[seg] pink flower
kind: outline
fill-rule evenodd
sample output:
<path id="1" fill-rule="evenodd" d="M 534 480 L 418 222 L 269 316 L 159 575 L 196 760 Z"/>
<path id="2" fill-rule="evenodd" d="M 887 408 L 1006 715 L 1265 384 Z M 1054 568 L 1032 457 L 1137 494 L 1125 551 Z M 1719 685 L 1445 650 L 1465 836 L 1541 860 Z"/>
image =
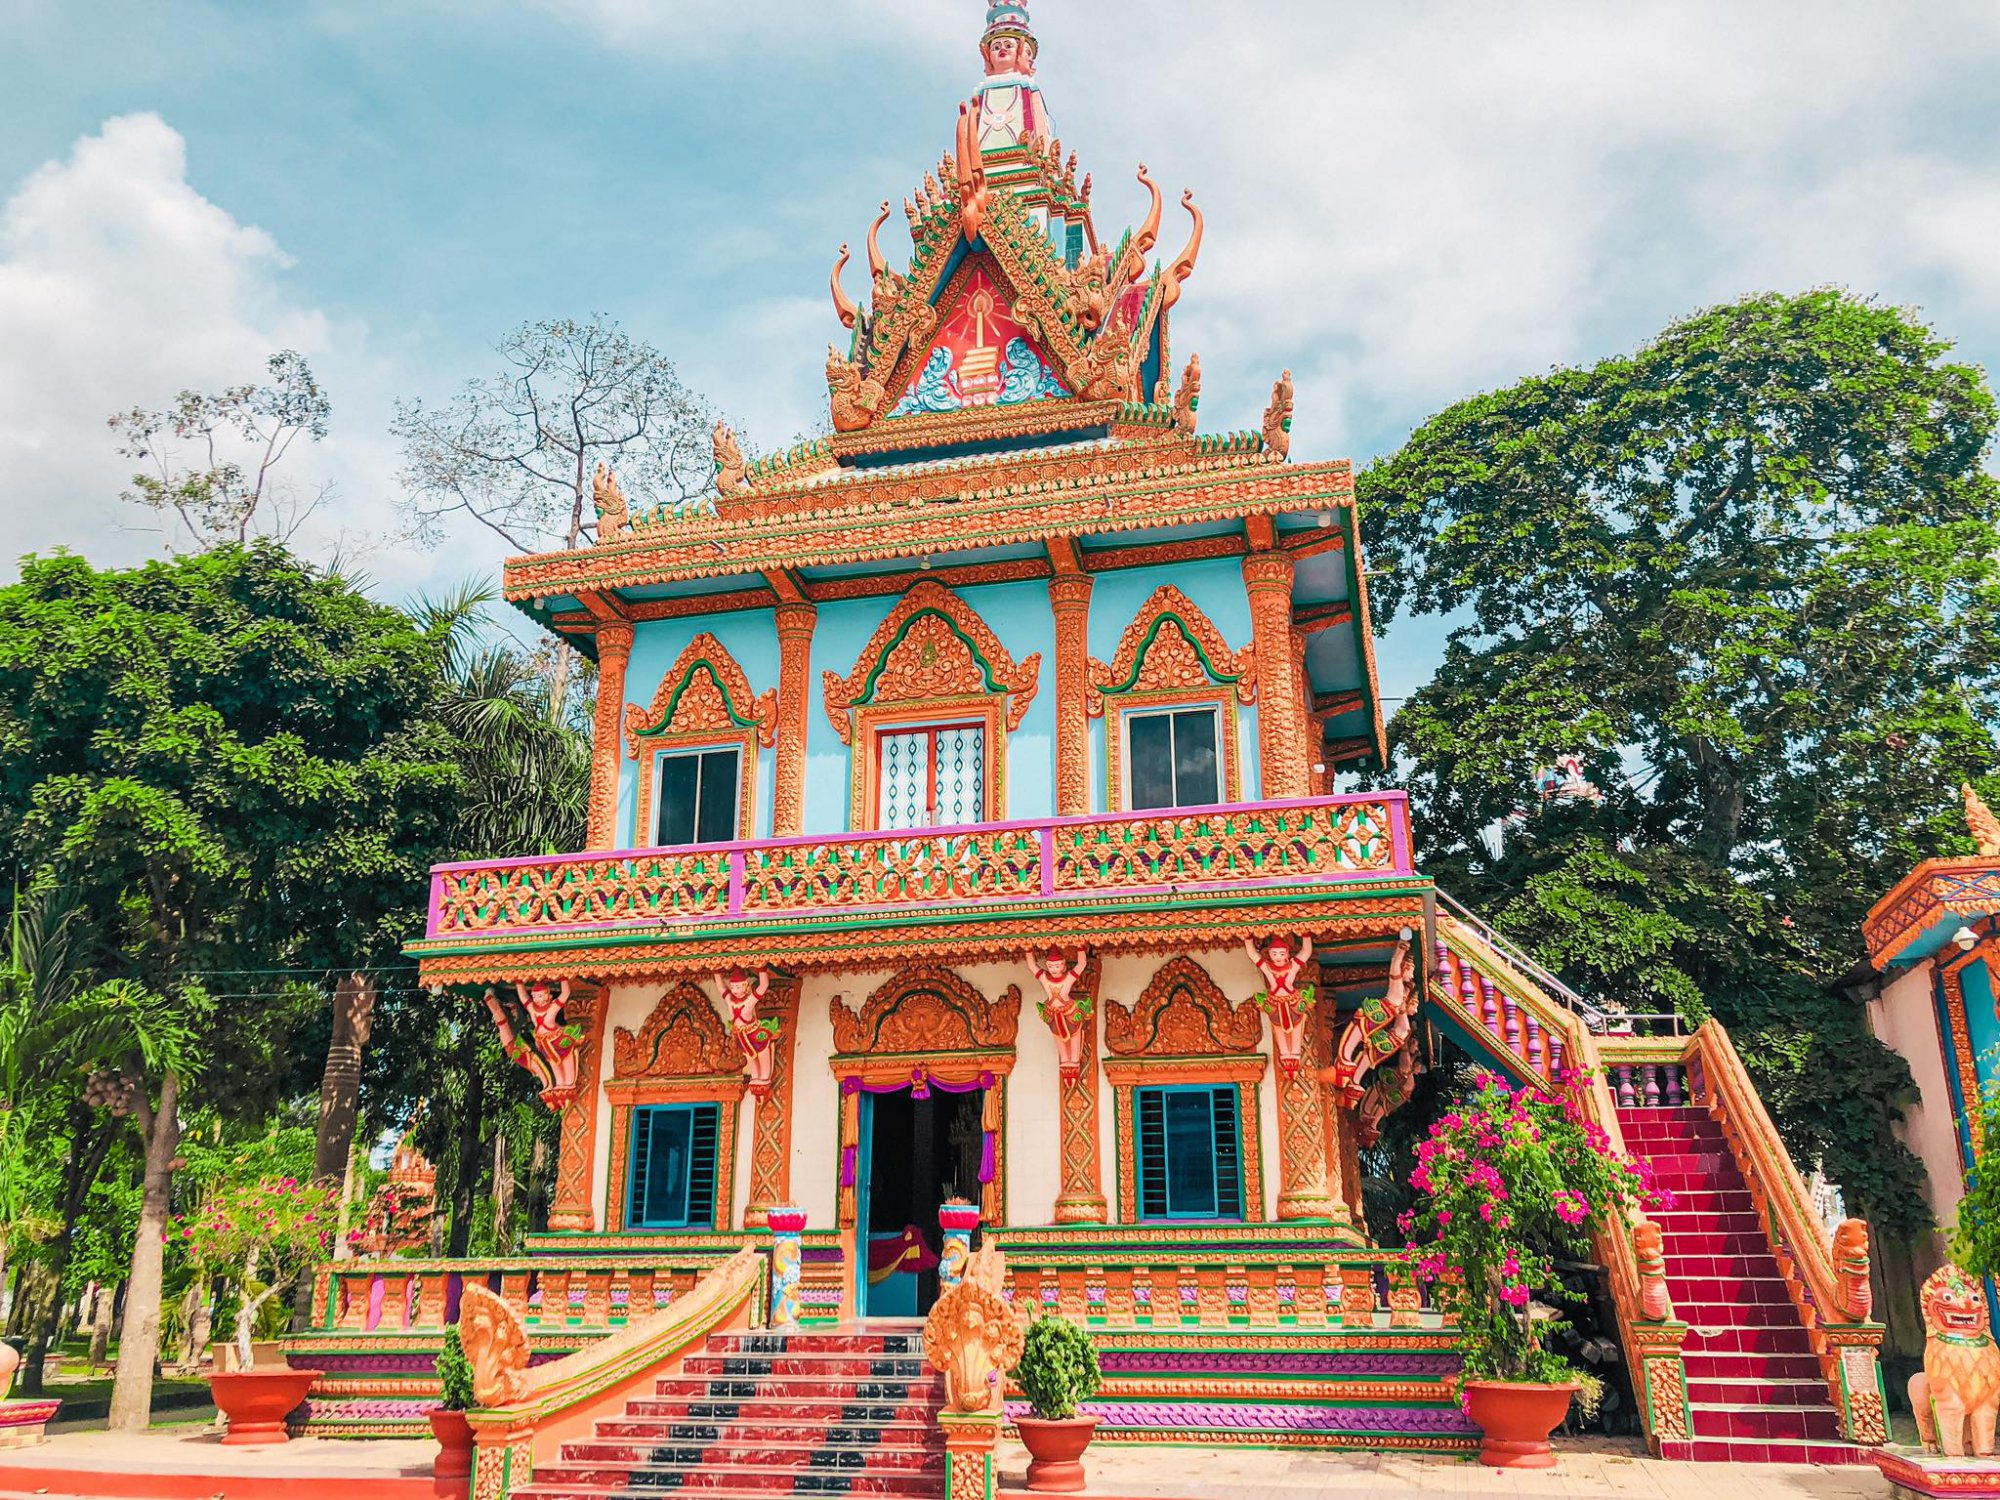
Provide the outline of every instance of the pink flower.
<path id="1" fill-rule="evenodd" d="M 1449 1225 L 1452 1220 L 1452 1214 L 1450 1210 L 1439 1210 L 1437 1217 L 1440 1225 Z"/>
<path id="2" fill-rule="evenodd" d="M 1498 1294 L 1501 1300 L 1517 1308 L 1526 1306 L 1530 1295 L 1527 1286 L 1520 1284 L 1512 1284 L 1503 1287 Z"/>

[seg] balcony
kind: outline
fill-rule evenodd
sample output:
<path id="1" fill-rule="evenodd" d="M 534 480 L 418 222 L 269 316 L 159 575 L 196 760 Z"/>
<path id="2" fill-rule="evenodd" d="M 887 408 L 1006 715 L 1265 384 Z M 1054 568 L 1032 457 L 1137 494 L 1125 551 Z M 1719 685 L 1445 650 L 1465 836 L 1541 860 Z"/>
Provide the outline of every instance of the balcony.
<path id="1" fill-rule="evenodd" d="M 992 926 L 996 943 L 1023 918 L 1241 906 L 1254 910 L 1321 903 L 1411 886 L 1413 874 L 1405 793 L 1380 793 L 882 832 L 451 864 L 434 868 L 426 937 L 411 950 L 427 961 L 450 955 L 557 948 L 651 945 L 846 929 Z"/>

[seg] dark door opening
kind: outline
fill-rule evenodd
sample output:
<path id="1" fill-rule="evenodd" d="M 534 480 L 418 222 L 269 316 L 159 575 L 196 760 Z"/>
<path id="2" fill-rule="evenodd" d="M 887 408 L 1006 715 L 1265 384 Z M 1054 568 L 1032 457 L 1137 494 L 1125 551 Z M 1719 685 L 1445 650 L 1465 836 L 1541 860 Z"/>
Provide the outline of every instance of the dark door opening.
<path id="1" fill-rule="evenodd" d="M 858 1221 L 864 1226 L 860 1308 L 867 1317 L 916 1317 L 926 1313 L 937 1297 L 937 1259 L 942 1247 L 937 1211 L 949 1197 L 980 1201 L 981 1182 L 983 1090 L 953 1093 L 934 1088 L 922 1099 L 908 1089 L 863 1096 L 864 1188 Z"/>

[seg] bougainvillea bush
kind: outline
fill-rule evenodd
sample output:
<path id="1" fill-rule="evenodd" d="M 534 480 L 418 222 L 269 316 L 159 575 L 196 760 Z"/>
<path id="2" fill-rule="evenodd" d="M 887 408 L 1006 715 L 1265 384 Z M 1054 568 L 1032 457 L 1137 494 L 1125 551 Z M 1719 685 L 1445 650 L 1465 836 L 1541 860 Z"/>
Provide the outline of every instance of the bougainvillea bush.
<path id="1" fill-rule="evenodd" d="M 1566 1073 L 1555 1096 L 1534 1088 L 1512 1091 L 1496 1075 L 1475 1074 L 1473 1091 L 1439 1119 L 1419 1148 L 1411 1181 L 1417 1204 L 1400 1218 L 1417 1278 L 1429 1286 L 1437 1308 L 1459 1326 L 1467 1378 L 1526 1382 L 1595 1384 L 1547 1344 L 1565 1326 L 1553 1314 L 1554 1303 L 1583 1300 L 1558 1277 L 1557 1259 L 1587 1256 L 1592 1231 L 1610 1214 L 1665 1203 L 1646 1166 L 1615 1153 L 1601 1128 L 1585 1118 L 1578 1102 L 1583 1078 Z"/>
<path id="2" fill-rule="evenodd" d="M 167 1238 L 180 1240 L 191 1260 L 215 1274 L 231 1276 L 240 1291 L 234 1338 L 244 1366 L 248 1367 L 259 1312 L 327 1255 L 336 1211 L 334 1190 L 306 1185 L 295 1177 L 227 1176 L 211 1185 L 195 1212 L 174 1218 Z M 236 1163 L 240 1171 L 258 1166 L 253 1151 Z"/>

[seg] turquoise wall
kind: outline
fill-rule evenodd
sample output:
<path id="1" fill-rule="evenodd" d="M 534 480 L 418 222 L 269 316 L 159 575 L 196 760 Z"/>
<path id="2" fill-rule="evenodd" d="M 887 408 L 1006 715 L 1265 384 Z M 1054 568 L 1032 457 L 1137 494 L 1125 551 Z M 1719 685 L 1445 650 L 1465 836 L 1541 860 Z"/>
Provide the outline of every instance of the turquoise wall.
<path id="1" fill-rule="evenodd" d="M 1005 818 L 1032 819 L 1054 815 L 1055 626 L 1044 583 L 1027 582 L 960 589 L 959 594 L 983 619 L 1017 662 L 1036 652 L 1042 657 L 1035 696 L 1019 728 L 1007 737 Z M 812 644 L 804 833 L 823 835 L 849 832 L 852 776 L 849 747 L 841 741 L 824 709 L 823 673 L 849 674 L 870 638 L 900 600 L 884 597 L 821 604 Z M 1240 568 L 1235 560 L 1221 559 L 1101 574 L 1092 593 L 1089 636 L 1091 656 L 1107 662 L 1115 655 L 1121 635 L 1155 588 L 1170 582 L 1201 606 L 1235 650 L 1250 644 L 1252 628 Z M 744 669 L 754 696 L 777 686 L 780 662 L 774 618 L 763 612 L 736 612 L 638 624 L 626 684 L 626 702 L 650 706 L 665 675 L 694 636 L 706 630 L 719 638 Z M 621 735 L 618 826 L 620 844 L 629 847 L 641 842 L 645 831 L 635 828 L 638 766 L 624 755 Z M 1237 752 L 1245 801 L 1259 797 L 1255 706 L 1239 707 Z M 756 837 L 770 837 L 774 757 L 767 749 L 758 755 L 755 816 Z M 1117 798 L 1106 786 L 1105 720 L 1093 720 L 1091 741 L 1093 805 L 1102 810 Z"/>
<path id="2" fill-rule="evenodd" d="M 774 617 L 769 613 L 742 611 L 703 617 L 646 622 L 636 625 L 625 690 L 626 703 L 650 707 L 666 674 L 695 636 L 705 631 L 719 639 L 744 670 L 754 697 L 777 686 L 780 658 Z M 635 828 L 638 785 L 638 764 L 626 756 L 621 722 L 618 826 L 620 846 L 633 848 L 644 841 L 644 832 Z M 758 838 L 770 837 L 774 763 L 770 750 L 758 752 L 753 829 Z M 749 706 L 738 704 L 739 713 Z"/>

